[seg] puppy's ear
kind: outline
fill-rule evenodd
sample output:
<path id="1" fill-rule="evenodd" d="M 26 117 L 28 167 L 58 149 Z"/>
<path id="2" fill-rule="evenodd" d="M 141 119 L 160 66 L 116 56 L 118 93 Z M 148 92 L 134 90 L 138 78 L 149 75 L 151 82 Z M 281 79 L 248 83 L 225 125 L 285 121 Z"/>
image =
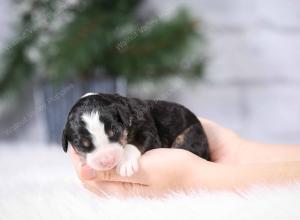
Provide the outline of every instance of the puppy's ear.
<path id="1" fill-rule="evenodd" d="M 124 126 L 125 125 L 127 127 L 131 126 L 132 120 L 132 118 L 130 114 L 129 109 L 124 106 L 120 105 L 117 105 L 117 111 L 120 119 Z"/>
<path id="2" fill-rule="evenodd" d="M 68 145 L 68 141 L 65 130 L 63 130 L 62 137 L 62 147 L 65 153 L 66 151 L 67 153 Z"/>

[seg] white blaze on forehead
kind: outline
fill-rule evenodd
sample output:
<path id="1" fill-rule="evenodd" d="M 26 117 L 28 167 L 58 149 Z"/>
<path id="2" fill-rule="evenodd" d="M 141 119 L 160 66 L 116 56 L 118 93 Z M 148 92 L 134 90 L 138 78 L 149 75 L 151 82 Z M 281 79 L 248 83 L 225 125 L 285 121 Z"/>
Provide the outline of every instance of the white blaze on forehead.
<path id="1" fill-rule="evenodd" d="M 96 149 L 91 152 L 86 154 L 86 158 L 87 164 L 94 169 L 99 170 L 105 170 L 110 169 L 114 167 L 119 163 L 122 158 L 123 154 L 123 146 L 118 143 L 110 143 L 109 139 L 106 133 L 105 134 L 104 124 L 101 122 L 99 117 L 100 115 L 98 111 L 94 111 L 90 113 L 84 113 L 81 117 L 84 122 L 87 129 L 91 135 L 93 143 Z M 103 166 L 103 162 L 107 161 L 107 158 L 111 158 L 112 161 L 108 168 L 104 164 Z"/>
<path id="2" fill-rule="evenodd" d="M 87 96 L 96 95 L 98 94 L 96 93 L 88 93 L 84 94 L 81 98 L 83 98 Z"/>
<path id="3" fill-rule="evenodd" d="M 104 125 L 100 120 L 100 115 L 98 111 L 94 111 L 89 113 L 84 113 L 81 117 L 84 122 L 85 122 L 86 126 L 86 128 L 89 132 L 91 134 L 94 146 L 97 148 L 108 146 L 109 142 L 108 136 L 107 136 L 105 132 Z"/>

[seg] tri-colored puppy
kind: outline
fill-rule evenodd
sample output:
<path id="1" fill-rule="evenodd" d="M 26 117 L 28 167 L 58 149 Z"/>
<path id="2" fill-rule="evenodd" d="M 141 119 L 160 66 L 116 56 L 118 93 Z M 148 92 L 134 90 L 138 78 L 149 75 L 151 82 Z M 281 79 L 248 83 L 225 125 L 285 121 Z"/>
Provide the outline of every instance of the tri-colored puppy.
<path id="1" fill-rule="evenodd" d="M 183 106 L 178 104 L 164 101 L 144 100 L 124 97 L 114 94 L 88 93 L 79 99 L 72 108 L 69 114 L 62 137 L 62 145 L 65 152 L 67 152 L 68 142 L 74 147 L 74 150 L 84 157 L 88 165 L 94 169 L 99 170 L 108 170 L 116 167 L 117 172 L 122 176 L 132 176 L 138 169 L 138 162 L 140 155 L 149 150 L 156 148 L 180 148 L 185 149 L 209 161 L 210 157 L 207 138 L 199 121 L 195 115 L 189 110 Z"/>

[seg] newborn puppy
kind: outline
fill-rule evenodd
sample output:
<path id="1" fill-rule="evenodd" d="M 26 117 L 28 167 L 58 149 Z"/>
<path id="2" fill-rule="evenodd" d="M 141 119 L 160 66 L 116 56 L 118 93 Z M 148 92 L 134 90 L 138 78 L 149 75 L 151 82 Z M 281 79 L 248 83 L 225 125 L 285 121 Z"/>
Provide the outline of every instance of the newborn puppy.
<path id="1" fill-rule="evenodd" d="M 142 100 L 124 97 L 114 94 L 88 93 L 79 99 L 71 109 L 62 136 L 62 146 L 64 151 L 67 152 L 68 142 L 73 146 L 75 151 L 81 155 L 86 161 L 87 165 L 96 170 L 108 170 L 116 167 L 117 172 L 122 176 L 131 176 L 137 171 L 139 157 L 146 151 L 156 148 L 180 148 L 185 149 L 205 159 L 210 160 L 207 138 L 199 121 L 193 113 L 183 106 L 178 104 L 164 101 L 146 100 Z"/>

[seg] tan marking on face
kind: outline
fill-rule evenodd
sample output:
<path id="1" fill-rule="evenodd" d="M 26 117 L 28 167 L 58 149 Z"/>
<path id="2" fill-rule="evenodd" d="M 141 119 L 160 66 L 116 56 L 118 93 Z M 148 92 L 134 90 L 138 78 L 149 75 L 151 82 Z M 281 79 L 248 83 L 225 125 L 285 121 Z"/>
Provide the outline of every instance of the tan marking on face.
<path id="1" fill-rule="evenodd" d="M 184 134 L 181 134 L 178 136 L 177 137 L 174 142 L 174 143 L 179 145 L 182 144 L 183 144 L 185 136 Z"/>
<path id="2" fill-rule="evenodd" d="M 114 133 L 113 130 L 109 130 L 108 132 L 108 136 L 111 137 L 115 134 Z"/>
<path id="3" fill-rule="evenodd" d="M 128 131 L 125 129 L 122 134 L 120 140 L 120 144 L 124 146 L 127 144 L 127 139 Z"/>

